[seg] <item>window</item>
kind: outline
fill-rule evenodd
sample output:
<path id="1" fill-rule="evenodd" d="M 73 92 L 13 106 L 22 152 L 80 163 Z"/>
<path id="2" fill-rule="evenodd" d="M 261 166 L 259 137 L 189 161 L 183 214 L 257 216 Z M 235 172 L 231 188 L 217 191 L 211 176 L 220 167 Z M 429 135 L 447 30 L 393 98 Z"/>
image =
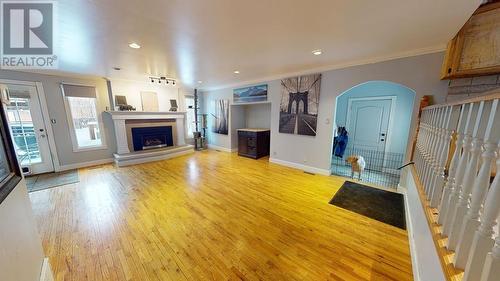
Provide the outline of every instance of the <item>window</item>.
<path id="1" fill-rule="evenodd" d="M 97 110 L 98 106 L 98 102 L 95 88 L 87 86 L 62 84 L 64 98 L 65 100 L 65 104 L 71 129 L 71 135 L 74 151 L 101 149 L 105 148 L 104 141 L 101 132 L 102 132 L 101 121 Z"/>
<path id="2" fill-rule="evenodd" d="M 185 100 L 187 112 L 186 115 L 187 133 L 187 137 L 189 138 L 193 138 L 193 132 L 196 131 L 195 122 L 195 116 L 194 107 L 195 105 L 193 96 L 185 96 Z"/>
<path id="3" fill-rule="evenodd" d="M 18 160 L 22 166 L 30 165 L 42 162 L 38 141 L 37 141 L 30 109 L 31 108 L 29 96 L 27 97 L 17 97 L 11 96 L 9 103 L 5 106 L 7 115 L 7 119 L 11 129 L 11 132 Z"/>

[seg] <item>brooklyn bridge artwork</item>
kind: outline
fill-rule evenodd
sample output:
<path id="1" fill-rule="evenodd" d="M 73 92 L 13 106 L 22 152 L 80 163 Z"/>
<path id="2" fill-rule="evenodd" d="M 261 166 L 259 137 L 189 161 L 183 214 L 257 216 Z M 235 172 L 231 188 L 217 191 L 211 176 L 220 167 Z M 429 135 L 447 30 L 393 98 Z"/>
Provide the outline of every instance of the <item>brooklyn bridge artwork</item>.
<path id="1" fill-rule="evenodd" d="M 281 80 L 281 96 L 280 109 L 279 132 L 282 133 L 316 136 L 317 120 L 320 94 L 321 78 L 321 74 L 315 74 L 311 75 L 301 76 Z"/>

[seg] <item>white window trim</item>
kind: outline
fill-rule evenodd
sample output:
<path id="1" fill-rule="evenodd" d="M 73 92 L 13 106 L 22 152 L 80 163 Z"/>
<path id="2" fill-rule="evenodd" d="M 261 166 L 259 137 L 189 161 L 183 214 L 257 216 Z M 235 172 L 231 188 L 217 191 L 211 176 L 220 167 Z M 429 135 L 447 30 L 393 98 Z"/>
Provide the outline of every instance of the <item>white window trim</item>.
<path id="1" fill-rule="evenodd" d="M 72 143 L 73 152 L 84 152 L 89 151 L 102 150 L 107 149 L 107 144 L 104 130 L 103 125 L 102 114 L 97 113 L 100 112 L 100 108 L 99 93 L 95 85 L 91 85 L 72 83 L 61 83 L 60 85 L 62 96 L 64 101 L 64 105 L 69 128 L 70 130 L 70 136 Z M 90 87 L 94 87 L 96 92 L 96 104 L 95 104 L 101 139 L 101 145 L 81 147 L 79 147 L 73 122 L 73 119 L 70 106 L 67 98 L 64 92 L 64 85 L 83 86 Z"/>
<path id="2" fill-rule="evenodd" d="M 184 111 L 186 112 L 185 125 L 185 139 L 190 141 L 193 140 L 194 140 L 194 132 L 192 133 L 193 135 L 191 138 L 189 135 L 189 125 L 187 121 L 187 113 L 189 109 L 188 109 L 187 105 L 186 98 L 192 98 L 194 101 L 195 96 L 190 94 L 185 94 L 184 97 Z M 196 123 L 196 120 L 195 121 Z"/>

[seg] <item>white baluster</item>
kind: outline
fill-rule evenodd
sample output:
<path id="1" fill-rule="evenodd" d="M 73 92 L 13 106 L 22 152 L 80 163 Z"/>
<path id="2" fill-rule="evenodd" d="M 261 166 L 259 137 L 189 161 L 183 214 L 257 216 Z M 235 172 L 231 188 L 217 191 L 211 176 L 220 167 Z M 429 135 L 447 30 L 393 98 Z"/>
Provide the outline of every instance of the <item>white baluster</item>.
<path id="1" fill-rule="evenodd" d="M 445 124 L 448 112 L 448 107 L 443 107 L 439 109 L 437 121 L 436 133 L 435 142 L 431 150 L 430 175 L 428 183 L 427 194 L 427 199 L 430 200 L 434 191 L 434 186 L 436 179 L 438 175 L 439 163 L 439 156 L 441 152 L 443 142 L 445 137 L 444 124 Z"/>
<path id="2" fill-rule="evenodd" d="M 443 136 L 437 168 L 436 172 L 436 176 L 432 190 L 432 194 L 430 204 L 430 206 L 434 208 L 438 206 L 443 193 L 443 189 L 445 181 L 445 167 L 449 152 L 450 142 L 453 132 L 451 128 L 452 124 L 456 124 L 458 120 L 459 106 L 450 106 L 449 111 L 446 117 L 443 130 Z"/>
<path id="3" fill-rule="evenodd" d="M 460 234 L 465 216 L 468 210 L 468 202 L 470 198 L 470 194 L 475 180 L 477 177 L 479 159 L 483 142 L 483 136 L 479 136 L 478 133 L 481 122 L 485 118 L 482 118 L 485 102 L 481 101 L 477 112 L 473 134 L 473 140 L 470 152 L 470 158 L 465 170 L 464 178 L 460 192 L 458 201 L 452 222 L 452 228 L 449 234 L 448 239 L 447 248 L 451 250 L 455 250 L 459 241 Z"/>
<path id="4" fill-rule="evenodd" d="M 496 164 L 497 168 L 497 173 L 488 193 L 485 201 L 483 214 L 481 217 L 481 225 L 475 233 L 466 267 L 463 280 L 466 281 L 472 281 L 479 280 L 484 268 L 485 270 L 483 277 L 487 278 L 491 278 L 495 277 L 497 279 L 487 279 L 481 278 L 481 280 L 498 280 L 500 277 L 499 273 L 500 261 L 500 251 L 498 238 L 492 254 L 485 263 L 485 260 L 489 252 L 493 246 L 494 241 L 492 237 L 494 233 L 494 228 L 497 220 L 500 214 L 500 172 L 500 158 L 497 158 Z M 490 275 L 495 272 L 498 275 Z"/>
<path id="5" fill-rule="evenodd" d="M 453 184 L 454 186 L 456 172 L 458 164 L 461 154 L 461 144 L 462 146 L 464 136 L 462 128 L 465 123 L 466 114 L 464 114 L 465 108 L 466 110 L 466 105 L 462 105 L 460 111 L 459 123 L 456 129 L 456 135 L 455 148 L 450 164 L 448 171 L 448 175 L 441 200 L 438 217 L 438 223 L 442 225 L 444 223 L 448 209 L 450 196 L 454 189 Z"/>
<path id="6" fill-rule="evenodd" d="M 495 245 L 490 253 L 487 254 L 480 281 L 498 281 L 498 279 L 500 275 L 500 236 L 497 236 L 495 240 Z"/>
<path id="7" fill-rule="evenodd" d="M 468 129 L 474 105 L 473 103 L 470 103 L 465 126 L 464 131 L 464 135 L 463 140 L 461 145 L 462 149 L 456 172 L 455 179 L 453 184 L 453 188 L 449 198 L 448 206 L 448 210 L 445 218 L 443 224 L 442 234 L 447 236 L 451 232 L 452 226 L 452 220 L 455 215 L 457 204 L 465 171 L 466 166 L 468 161 L 471 147 L 472 136 L 468 133 Z"/>
<path id="8" fill-rule="evenodd" d="M 429 140 L 429 144 L 427 147 L 427 152 L 426 174 L 424 184 L 426 196 L 428 200 L 429 198 L 430 189 L 429 191 L 430 183 L 431 179 L 433 175 L 433 166 L 436 143 L 438 138 L 438 121 L 441 113 L 441 109 L 439 108 L 435 110 L 431 131 L 431 136 Z"/>
<path id="9" fill-rule="evenodd" d="M 473 237 L 474 234 L 480 224 L 479 217 L 479 212 L 486 193 L 489 187 L 492 163 L 495 156 L 495 152 L 498 148 L 499 134 L 497 131 L 492 133 L 493 125 L 500 126 L 500 122 L 499 113 L 497 112 L 498 100 L 492 102 L 489 112 L 489 117 L 485 123 L 487 123 L 484 135 L 485 143 L 484 147 L 485 149 L 482 155 L 481 167 L 473 185 L 470 206 L 465 217 L 459 236 L 460 237 L 454 259 L 454 265 L 458 268 L 464 268 L 466 265 Z"/>
<path id="10" fill-rule="evenodd" d="M 424 190 L 425 192 L 427 178 L 428 176 L 428 164 L 430 155 L 429 150 L 430 145 L 433 137 L 433 123 L 435 116 L 436 109 L 431 109 L 429 119 L 429 121 L 426 127 L 426 131 L 424 144 L 422 148 L 423 154 L 423 160 L 422 172 L 423 170 L 422 177 L 422 183 L 424 186 Z"/>
<path id="11" fill-rule="evenodd" d="M 420 177 L 421 181 L 424 186 L 424 192 L 425 190 L 426 166 L 428 154 L 427 152 L 427 148 L 429 144 L 430 134 L 431 126 L 430 128 L 430 123 L 433 117 L 434 109 L 430 109 L 427 118 L 424 129 L 423 140 L 421 148 L 421 153 L 422 161 L 420 169 L 421 173 Z"/>

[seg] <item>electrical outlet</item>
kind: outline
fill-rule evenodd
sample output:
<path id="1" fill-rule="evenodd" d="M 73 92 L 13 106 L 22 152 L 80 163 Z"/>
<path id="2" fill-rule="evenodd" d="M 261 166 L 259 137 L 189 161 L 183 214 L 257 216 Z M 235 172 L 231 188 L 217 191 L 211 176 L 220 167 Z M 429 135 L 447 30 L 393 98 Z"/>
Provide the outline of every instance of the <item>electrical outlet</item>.
<path id="1" fill-rule="evenodd" d="M 274 155 L 272 156 L 274 156 L 278 155 L 277 154 L 276 150 L 275 152 L 274 150 L 272 154 Z"/>

